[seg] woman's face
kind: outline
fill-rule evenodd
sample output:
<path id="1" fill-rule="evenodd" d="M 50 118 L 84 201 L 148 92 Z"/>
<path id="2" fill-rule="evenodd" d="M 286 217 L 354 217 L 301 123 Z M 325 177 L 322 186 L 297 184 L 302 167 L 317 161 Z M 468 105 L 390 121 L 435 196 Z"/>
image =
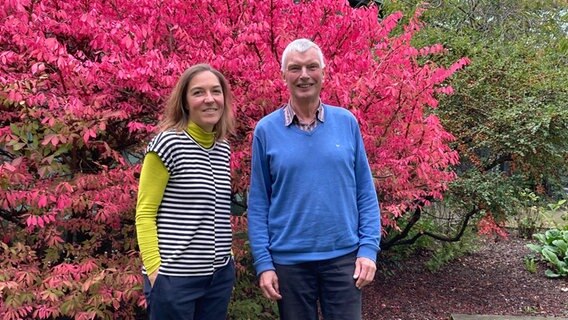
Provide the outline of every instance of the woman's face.
<path id="1" fill-rule="evenodd" d="M 190 120 L 199 126 L 205 131 L 212 132 L 215 126 L 221 118 L 224 110 L 224 94 L 218 78 L 211 71 L 203 71 L 195 76 L 189 83 L 186 95 L 187 103 L 189 110 Z"/>

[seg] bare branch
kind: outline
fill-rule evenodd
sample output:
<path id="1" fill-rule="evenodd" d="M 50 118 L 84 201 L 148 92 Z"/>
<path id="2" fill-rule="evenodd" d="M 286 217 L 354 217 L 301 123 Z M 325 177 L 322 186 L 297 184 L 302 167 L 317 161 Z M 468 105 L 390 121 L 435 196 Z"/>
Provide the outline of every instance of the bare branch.
<path id="1" fill-rule="evenodd" d="M 399 241 L 397 241 L 404 238 L 408 235 L 408 231 L 403 235 L 402 233 L 384 245 L 380 246 L 385 250 L 395 246 L 402 245 L 407 245 L 415 243 L 419 238 L 423 236 L 427 236 L 440 241 L 451 242 L 456 242 L 460 240 L 463 235 L 471 217 L 475 214 L 479 212 L 479 208 L 474 207 L 466 214 L 462 222 L 459 230 L 456 235 L 452 236 L 437 234 L 427 231 L 423 231 L 418 233 L 411 238 Z M 417 212 L 422 210 L 421 209 L 417 209 L 411 220 L 407 226 L 406 226 L 404 231 L 407 231 L 418 221 L 414 221 Z M 418 219 L 420 218 L 420 213 L 418 213 Z M 412 221 L 412 224 L 409 228 L 409 226 Z M 402 237 L 398 236 L 402 235 Z"/>

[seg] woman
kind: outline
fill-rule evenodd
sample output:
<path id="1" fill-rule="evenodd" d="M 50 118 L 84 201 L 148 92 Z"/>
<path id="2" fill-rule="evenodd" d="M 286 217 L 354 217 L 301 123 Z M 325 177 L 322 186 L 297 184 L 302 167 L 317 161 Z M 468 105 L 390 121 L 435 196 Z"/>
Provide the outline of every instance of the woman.
<path id="1" fill-rule="evenodd" d="M 160 132 L 148 145 L 141 172 L 136 215 L 137 236 L 144 267 L 144 288 L 150 319 L 172 319 L 205 320 L 226 319 L 227 309 L 235 278 L 234 263 L 231 257 L 231 244 L 230 205 L 231 191 L 230 168 L 230 149 L 225 137 L 233 128 L 232 97 L 228 83 L 222 74 L 208 65 L 200 64 L 191 67 L 181 76 L 167 103 L 164 117 L 160 125 Z"/>

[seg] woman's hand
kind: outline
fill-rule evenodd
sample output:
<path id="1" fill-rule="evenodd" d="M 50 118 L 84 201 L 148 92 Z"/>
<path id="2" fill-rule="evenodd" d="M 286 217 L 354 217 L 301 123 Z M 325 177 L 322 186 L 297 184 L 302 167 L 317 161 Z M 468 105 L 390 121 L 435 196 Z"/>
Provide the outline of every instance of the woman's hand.
<path id="1" fill-rule="evenodd" d="M 154 271 L 151 275 L 150 273 L 148 276 L 150 283 L 151 287 L 153 288 L 155 282 L 158 274 L 158 270 Z"/>

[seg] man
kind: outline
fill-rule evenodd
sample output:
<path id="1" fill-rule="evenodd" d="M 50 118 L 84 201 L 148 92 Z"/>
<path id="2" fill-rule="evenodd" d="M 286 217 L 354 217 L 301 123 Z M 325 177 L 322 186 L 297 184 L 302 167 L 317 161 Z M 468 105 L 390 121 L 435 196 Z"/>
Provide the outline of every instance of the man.
<path id="1" fill-rule="evenodd" d="M 252 251 L 261 289 L 265 297 L 278 301 L 280 316 L 283 320 L 295 319 L 309 320 L 318 318 L 317 304 L 319 300 L 324 319 L 361 319 L 361 288 L 370 283 L 374 278 L 380 238 L 380 215 L 375 189 L 358 124 L 354 116 L 345 109 L 323 104 L 320 99 L 325 64 L 321 49 L 308 39 L 297 39 L 288 45 L 282 56 L 282 71 L 290 96 L 289 103 L 260 120 L 254 131 L 251 179 L 248 210 L 249 234 Z"/>

